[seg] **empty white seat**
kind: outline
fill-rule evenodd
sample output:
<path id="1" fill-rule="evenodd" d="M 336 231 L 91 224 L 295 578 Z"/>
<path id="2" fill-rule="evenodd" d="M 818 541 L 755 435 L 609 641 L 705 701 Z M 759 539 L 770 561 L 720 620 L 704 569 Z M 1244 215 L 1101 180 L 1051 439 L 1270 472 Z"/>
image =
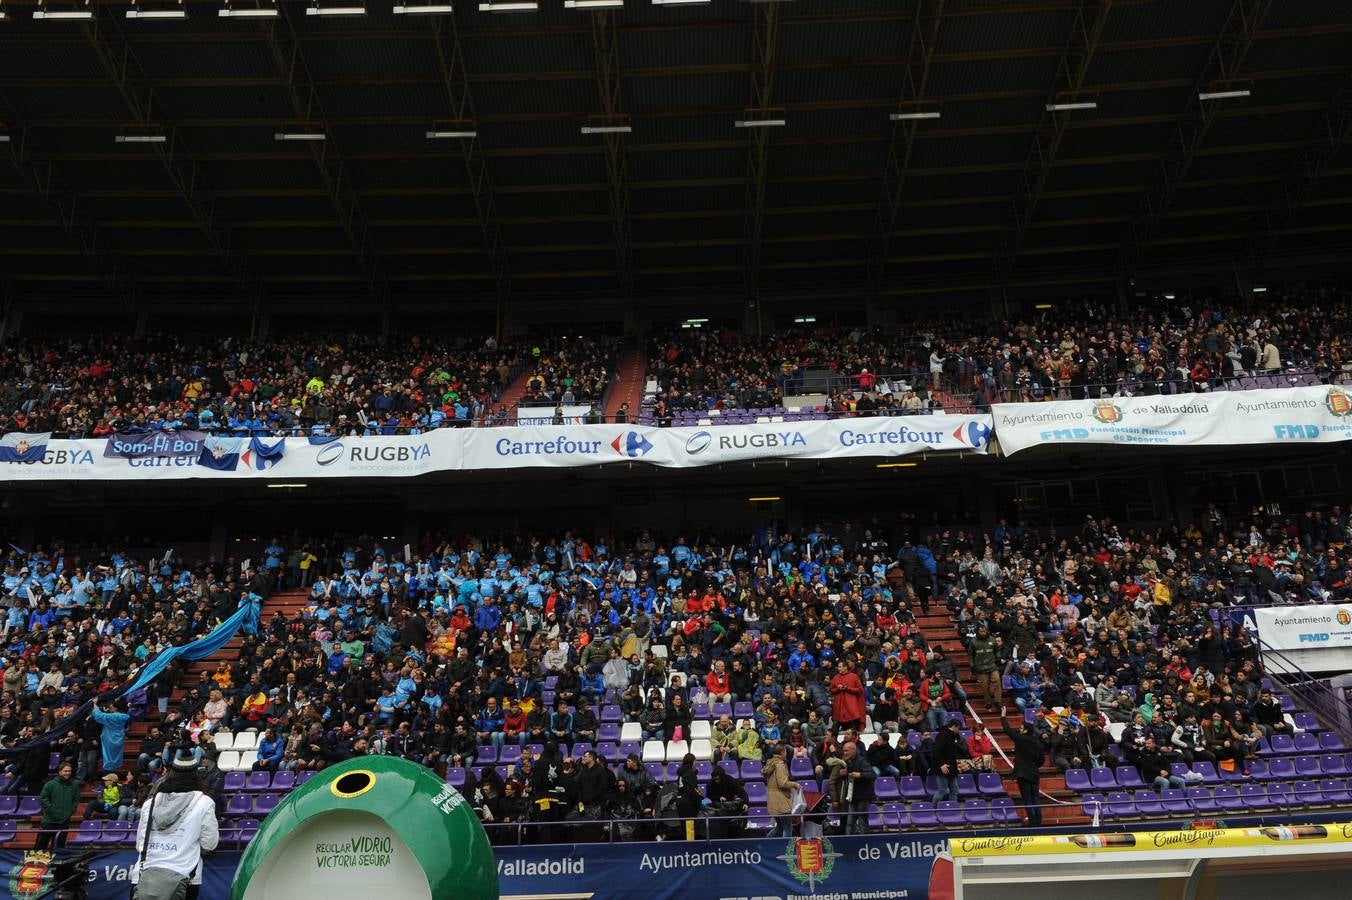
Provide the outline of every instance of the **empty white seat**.
<path id="1" fill-rule="evenodd" d="M 859 743 L 864 750 L 866 750 L 880 738 L 876 734 L 866 733 L 860 735 Z"/>
<path id="2" fill-rule="evenodd" d="M 696 759 L 705 761 L 712 760 L 713 752 L 711 741 L 706 739 L 697 739 L 690 742 L 690 748 L 689 752 L 694 755 Z"/>
<path id="3" fill-rule="evenodd" d="M 225 751 L 234 749 L 234 737 L 230 732 L 222 730 L 214 734 L 212 738 L 214 745 L 218 751 Z"/>
<path id="4" fill-rule="evenodd" d="M 650 648 L 654 653 L 655 656 L 664 659 L 669 657 L 669 652 L 667 646 L 663 644 L 653 644 Z"/>
<path id="5" fill-rule="evenodd" d="M 680 762 L 689 750 L 689 744 L 684 740 L 678 741 L 671 741 L 667 743 L 665 760 L 668 762 Z"/>
<path id="6" fill-rule="evenodd" d="M 641 728 L 639 724 L 635 722 L 626 722 L 621 725 L 620 734 L 620 742 L 639 742 L 641 739 Z"/>
<path id="7" fill-rule="evenodd" d="M 693 720 L 690 729 L 690 736 L 691 740 L 711 740 L 712 734 L 712 730 L 709 721 L 705 720 Z"/>
<path id="8" fill-rule="evenodd" d="M 900 746 L 900 741 L 904 739 L 900 733 L 896 732 L 892 732 L 887 735 L 888 742 L 894 750 L 895 749 Z"/>
<path id="9" fill-rule="evenodd" d="M 233 749 L 241 752 L 255 749 L 257 746 L 257 734 L 254 732 L 244 731 L 234 736 Z"/>
<path id="10" fill-rule="evenodd" d="M 258 752 L 251 750 L 241 753 L 237 769 L 237 771 L 251 771 L 258 758 Z"/>
<path id="11" fill-rule="evenodd" d="M 654 740 L 644 741 L 642 758 L 644 763 L 651 762 L 661 763 L 666 761 L 666 749 L 663 742 Z"/>
<path id="12" fill-rule="evenodd" d="M 218 756 L 217 763 L 217 767 L 223 771 L 235 771 L 239 769 L 240 754 L 232 750 L 223 752 Z"/>

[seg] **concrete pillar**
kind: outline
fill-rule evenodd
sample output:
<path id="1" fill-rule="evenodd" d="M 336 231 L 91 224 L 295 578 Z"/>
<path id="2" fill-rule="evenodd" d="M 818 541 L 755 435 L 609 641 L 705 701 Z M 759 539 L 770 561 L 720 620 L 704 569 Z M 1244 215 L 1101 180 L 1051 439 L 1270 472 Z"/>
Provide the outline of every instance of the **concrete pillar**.
<path id="1" fill-rule="evenodd" d="M 995 321 L 1004 321 L 1010 319 L 1010 311 L 1007 294 L 1003 286 L 995 286 L 990 289 L 989 306 L 990 318 Z"/>
<path id="2" fill-rule="evenodd" d="M 228 531 L 226 510 L 219 506 L 214 508 L 211 519 L 212 523 L 212 529 L 210 538 L 209 555 L 220 561 L 226 560 L 230 555 L 228 545 Z"/>
<path id="3" fill-rule="evenodd" d="M 144 337 L 147 330 L 149 318 L 149 310 L 142 308 L 137 313 L 134 333 L 137 338 Z"/>
<path id="4" fill-rule="evenodd" d="M 743 331 L 751 335 L 760 336 L 762 332 L 762 317 L 761 302 L 759 298 L 747 298 L 743 312 Z"/>
<path id="5" fill-rule="evenodd" d="M 1123 278 L 1118 278 L 1115 284 L 1116 298 L 1117 308 L 1118 312 L 1124 313 L 1129 310 L 1131 303 L 1132 285 L 1128 284 L 1127 280 Z"/>
<path id="6" fill-rule="evenodd" d="M 1247 267 L 1235 262 L 1231 266 L 1237 295 L 1240 305 L 1247 305 L 1253 301 L 1253 282 L 1252 271 Z"/>
<path id="7" fill-rule="evenodd" d="M 251 325 L 251 337 L 257 340 L 264 340 L 269 336 L 271 314 L 269 308 L 263 308 L 255 312 Z"/>

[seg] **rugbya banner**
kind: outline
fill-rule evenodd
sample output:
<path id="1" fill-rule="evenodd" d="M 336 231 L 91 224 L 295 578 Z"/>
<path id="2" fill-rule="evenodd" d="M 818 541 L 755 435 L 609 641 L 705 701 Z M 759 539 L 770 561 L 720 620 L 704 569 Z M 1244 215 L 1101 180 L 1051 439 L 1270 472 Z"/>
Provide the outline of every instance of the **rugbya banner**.
<path id="1" fill-rule="evenodd" d="M 942 415 L 676 428 L 611 425 L 519 426 L 494 428 L 440 429 L 417 435 L 308 438 L 224 437 L 185 438 L 180 446 L 173 436 L 126 436 L 115 439 L 53 440 L 32 462 L 0 463 L 0 481 L 211 479 L 262 478 L 272 480 L 345 477 L 410 477 L 433 472 L 534 467 L 578 467 L 627 462 L 683 469 L 754 459 L 890 458 L 925 452 L 965 451 L 985 454 L 991 437 L 991 417 Z M 117 453 L 108 447 L 118 440 Z"/>
<path id="2" fill-rule="evenodd" d="M 1352 647 L 1352 605 L 1306 605 L 1260 608 L 1252 610 L 1255 625 L 1262 642 L 1268 647 L 1279 650 L 1347 649 Z"/>
<path id="3" fill-rule="evenodd" d="M 934 858 L 946 850 L 946 835 L 935 833 L 901 833 L 889 835 L 784 839 L 560 845 L 495 848 L 501 896 L 506 900 L 516 897 L 621 900 L 641 896 L 650 900 L 796 900 L 854 898 L 873 900 L 927 900 Z M 0 851 L 0 873 L 14 898 L 39 897 L 53 886 L 53 858 L 44 852 Z M 129 891 L 128 872 L 136 857 L 133 851 L 102 854 L 92 862 L 92 878 L 87 885 L 89 900 L 125 900 Z M 227 897 L 242 853 L 221 851 L 204 862 L 201 896 L 205 900 Z"/>
<path id="4" fill-rule="evenodd" d="M 1352 440 L 1352 395 L 1339 386 L 1318 386 L 1287 389 L 1128 397 L 1034 403 L 997 404 L 993 407 L 994 427 L 1002 453 L 1009 455 L 1031 447 L 1046 445 L 1101 444 L 1167 446 L 1250 445 L 1282 443 L 1328 443 Z"/>

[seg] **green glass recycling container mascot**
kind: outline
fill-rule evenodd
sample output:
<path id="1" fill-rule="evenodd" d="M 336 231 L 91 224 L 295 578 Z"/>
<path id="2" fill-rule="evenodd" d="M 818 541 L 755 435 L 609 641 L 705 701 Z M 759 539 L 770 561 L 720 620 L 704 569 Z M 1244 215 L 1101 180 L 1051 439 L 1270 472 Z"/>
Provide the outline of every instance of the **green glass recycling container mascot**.
<path id="1" fill-rule="evenodd" d="M 426 768 L 398 757 L 366 756 L 329 767 L 287 796 L 264 822 L 244 854 L 232 886 L 231 900 L 290 900 L 300 897 L 321 897 L 325 900 L 499 900 L 499 888 L 495 858 L 480 821 L 460 793 Z"/>

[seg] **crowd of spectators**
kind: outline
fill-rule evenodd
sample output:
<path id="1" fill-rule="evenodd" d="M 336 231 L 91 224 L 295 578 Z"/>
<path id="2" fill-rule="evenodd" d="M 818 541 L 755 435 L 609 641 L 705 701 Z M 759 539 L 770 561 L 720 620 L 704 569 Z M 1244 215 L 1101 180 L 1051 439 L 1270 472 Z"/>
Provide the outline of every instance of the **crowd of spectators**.
<path id="1" fill-rule="evenodd" d="M 1058 537 L 1001 522 L 990 534 L 896 523 L 758 531 L 741 539 L 699 535 L 539 535 L 429 536 L 407 554 L 370 539 L 293 546 L 276 537 L 262 550 L 257 571 L 215 561 L 137 560 L 117 552 L 86 561 L 59 548 L 10 551 L 4 559 L 5 633 L 0 742 L 11 748 L 44 733 L 87 698 L 122 683 L 155 651 L 203 633 L 243 604 L 254 608 L 271 590 L 304 588 L 311 602 L 290 617 L 279 610 L 247 625 L 238 660 L 219 662 L 170 705 L 174 670 L 69 732 L 12 760 L 6 793 L 45 792 L 51 752 L 70 768 L 65 784 L 99 783 L 85 814 L 131 819 L 173 746 L 196 744 L 223 815 L 217 736 L 255 730 L 258 771 L 304 773 L 362 754 L 387 753 L 414 759 L 459 784 L 499 840 L 592 839 L 602 835 L 679 837 L 696 818 L 725 834 L 739 833 L 751 811 L 747 763 L 759 765 L 756 802 L 785 831 L 796 787 L 825 792 L 846 829 L 864 829 L 876 779 L 936 775 L 935 801 L 949 797 L 956 773 L 1000 771 L 999 753 L 984 730 L 960 731 L 969 700 L 980 711 L 1016 706 L 1061 769 L 1089 767 L 1113 755 L 1140 767 L 1145 783 L 1174 784 L 1170 760 L 1209 760 L 1245 769 L 1260 738 L 1290 727 L 1261 685 L 1257 647 L 1226 609 L 1243 604 L 1342 602 L 1352 597 L 1352 520 L 1339 508 L 1285 516 L 1261 507 L 1231 522 L 1213 505 L 1194 528 L 1140 531 L 1091 517 L 1077 535 Z M 617 719 L 635 730 L 637 741 L 688 741 L 700 720 L 708 724 L 710 754 L 656 769 L 637 753 L 606 752 L 602 734 Z M 916 617 L 950 612 L 960 638 L 948 647 L 927 638 Z M 123 765 L 121 733 L 152 706 L 159 715 Z"/>
<path id="2" fill-rule="evenodd" d="M 561 407 L 588 406 L 599 407 L 612 377 L 620 345 L 617 339 L 576 337 L 532 344 L 528 353 L 527 365 L 530 373 L 527 379 L 526 392 L 520 401 L 523 406 L 556 406 Z"/>
<path id="3" fill-rule="evenodd" d="M 499 348 L 494 340 L 469 344 L 412 337 L 383 341 L 371 336 L 277 338 L 256 342 L 162 335 L 141 338 L 17 339 L 0 346 L 0 431 L 55 432 L 60 436 L 99 437 L 116 432 L 144 432 L 165 429 L 196 429 L 234 434 L 329 433 L 382 433 L 505 420 L 507 411 L 492 407 L 502 389 L 530 354 L 529 344 Z"/>

